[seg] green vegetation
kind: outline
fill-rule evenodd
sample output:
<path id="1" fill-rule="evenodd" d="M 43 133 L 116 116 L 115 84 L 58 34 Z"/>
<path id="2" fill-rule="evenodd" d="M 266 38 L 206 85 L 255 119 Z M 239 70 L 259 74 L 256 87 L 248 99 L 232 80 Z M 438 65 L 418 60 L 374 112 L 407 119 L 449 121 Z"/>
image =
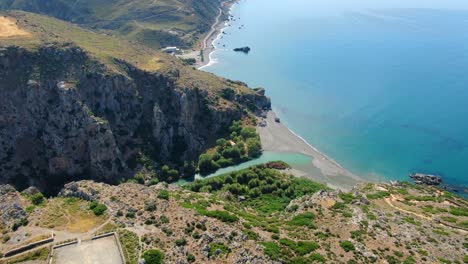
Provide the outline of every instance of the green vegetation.
<path id="1" fill-rule="evenodd" d="M 467 216 L 468 218 L 468 207 L 451 207 L 450 212 L 449 210 L 450 214 L 457 216 Z"/>
<path id="2" fill-rule="evenodd" d="M 202 175 L 207 175 L 214 172 L 220 168 L 228 167 L 251 159 L 257 157 L 261 154 L 261 147 L 260 138 L 254 127 L 243 127 L 241 121 L 234 121 L 229 130 L 231 133 L 230 137 L 225 139 L 223 138 L 216 141 L 216 147 L 213 153 L 210 152 L 200 155 L 198 164 L 199 170 Z"/>
<path id="3" fill-rule="evenodd" d="M 153 201 L 146 201 L 145 204 L 145 211 L 153 212 L 157 210 L 157 207 L 155 202 Z"/>
<path id="4" fill-rule="evenodd" d="M 187 261 L 190 263 L 192 263 L 196 261 L 196 259 L 194 255 L 192 254 L 188 254 L 187 257 Z"/>
<path id="5" fill-rule="evenodd" d="M 22 255 L 9 261 L 8 263 L 20 263 L 27 262 L 32 261 L 30 262 L 39 261 L 46 261 L 50 253 L 50 249 L 51 248 L 47 247 L 25 254 L 27 255 Z"/>
<path id="6" fill-rule="evenodd" d="M 168 200 L 169 200 L 170 195 L 168 190 L 160 190 L 157 197 L 161 199 Z"/>
<path id="7" fill-rule="evenodd" d="M 176 247 L 177 246 L 183 246 L 187 245 L 187 242 L 185 238 L 183 238 L 175 240 Z"/>
<path id="8" fill-rule="evenodd" d="M 316 242 L 310 241 L 302 241 L 296 242 L 286 238 L 283 238 L 279 240 L 280 244 L 285 246 L 302 256 L 306 255 L 314 251 L 320 247 Z"/>
<path id="9" fill-rule="evenodd" d="M 208 256 L 216 256 L 228 254 L 230 252 L 231 252 L 230 248 L 225 245 L 221 243 L 212 243 L 209 245 L 209 249 Z"/>
<path id="10" fill-rule="evenodd" d="M 119 229 L 118 231 L 119 239 L 122 245 L 122 248 L 126 263 L 133 264 L 137 264 L 138 262 L 138 256 L 140 248 L 139 240 L 138 235 L 134 233 L 125 229 Z M 163 263 L 161 262 L 154 262 L 157 263 Z"/>
<path id="11" fill-rule="evenodd" d="M 344 203 L 348 204 L 352 202 L 356 197 L 351 193 L 340 193 L 339 196 L 344 202 Z"/>
<path id="12" fill-rule="evenodd" d="M 385 198 L 386 197 L 390 196 L 390 193 L 386 191 L 379 191 L 371 194 L 367 194 L 367 198 L 372 200 Z"/>
<path id="13" fill-rule="evenodd" d="M 185 59 L 181 59 L 184 64 L 187 65 L 195 65 L 196 63 L 196 59 L 192 58 L 189 58 Z"/>
<path id="14" fill-rule="evenodd" d="M 13 224 L 12 229 L 14 231 L 16 231 L 19 227 L 28 225 L 29 222 L 27 218 L 23 218 Z"/>
<path id="15" fill-rule="evenodd" d="M 405 200 L 410 201 L 429 201 L 436 202 L 437 200 L 437 198 L 432 196 L 415 196 L 409 195 L 411 196 L 407 196 L 406 195 Z"/>
<path id="16" fill-rule="evenodd" d="M 251 167 L 246 169 L 215 177 L 203 180 L 198 180 L 193 183 L 185 187 L 195 192 L 209 192 L 214 193 L 219 191 L 224 192 L 226 191 L 236 196 L 245 196 L 244 203 L 264 214 L 269 214 L 280 210 L 284 210 L 291 200 L 307 194 L 312 194 L 322 189 L 329 189 L 322 184 L 316 183 L 306 179 L 293 177 L 282 173 L 274 169 L 270 169 L 268 164 L 264 164 Z"/>
<path id="17" fill-rule="evenodd" d="M 30 196 L 30 198 L 31 202 L 35 205 L 39 205 L 44 201 L 44 197 L 42 193 L 38 192 L 39 193 L 36 193 Z"/>
<path id="18" fill-rule="evenodd" d="M 145 251 L 142 256 L 142 257 L 145 261 L 145 264 L 160 264 L 164 263 L 164 254 L 160 251 L 155 249 L 151 249 L 146 251 Z"/>
<path id="19" fill-rule="evenodd" d="M 296 226 L 305 226 L 311 229 L 315 229 L 316 228 L 313 222 L 315 216 L 313 213 L 309 212 L 308 213 L 304 213 L 293 217 L 293 219 L 286 223 L 289 225 Z"/>
<path id="20" fill-rule="evenodd" d="M 273 242 L 261 242 L 260 244 L 264 246 L 264 250 L 265 254 L 269 256 L 272 260 L 277 260 L 281 258 L 282 257 L 281 250 L 280 246 L 277 243 Z"/>
<path id="21" fill-rule="evenodd" d="M 421 226 L 421 222 L 418 221 L 411 217 L 404 217 L 403 220 L 408 223 L 418 226 Z"/>
<path id="22" fill-rule="evenodd" d="M 354 244 L 350 241 L 347 240 L 345 241 L 340 242 L 340 246 L 346 251 L 344 252 L 354 251 L 355 249 L 355 248 Z"/>
<path id="23" fill-rule="evenodd" d="M 107 208 L 107 206 L 103 204 L 96 202 L 98 201 L 94 201 L 90 203 L 89 208 L 89 209 L 93 211 L 93 212 L 96 216 L 100 216 L 104 214 L 106 212 Z"/>
<path id="24" fill-rule="evenodd" d="M 75 23 L 95 29 L 101 29 L 109 31 L 114 35 L 119 35 L 130 40 L 139 42 L 156 49 L 167 46 L 191 47 L 202 34 L 209 31 L 214 19 L 218 13 L 219 1 L 202 1 L 188 2 L 180 0 L 134 1 L 128 2 L 119 0 L 106 2 L 95 0 L 81 1 L 49 0 L 47 7 L 38 5 L 35 0 L 23 0 L 21 1 L 0 1 L 0 9 L 24 10 L 31 12 L 40 13 Z"/>
<path id="25" fill-rule="evenodd" d="M 227 222 L 230 223 L 238 221 L 239 219 L 238 217 L 229 213 L 225 211 L 222 211 L 216 210 L 214 211 L 204 211 L 200 214 L 206 215 L 206 216 L 215 218 L 223 222 Z"/>
<path id="26" fill-rule="evenodd" d="M 457 222 L 457 218 L 448 216 L 443 216 L 440 218 L 444 221 L 451 223 L 455 223 Z"/>

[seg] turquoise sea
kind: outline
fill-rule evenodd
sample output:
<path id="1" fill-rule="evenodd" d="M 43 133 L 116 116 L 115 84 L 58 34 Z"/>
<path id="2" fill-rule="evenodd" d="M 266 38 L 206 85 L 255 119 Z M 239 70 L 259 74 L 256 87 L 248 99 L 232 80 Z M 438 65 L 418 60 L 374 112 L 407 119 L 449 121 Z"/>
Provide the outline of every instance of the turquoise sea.
<path id="1" fill-rule="evenodd" d="M 272 100 L 274 110 L 290 128 L 310 143 L 354 173 L 369 179 L 378 178 L 407 180 L 410 172 L 422 172 L 440 174 L 448 184 L 468 187 L 468 2 L 460 0 L 433 1 L 429 0 L 400 1 L 396 0 L 367 1 L 309 0 L 270 1 L 264 0 L 241 0 L 232 10 L 235 19 L 215 43 L 218 49 L 211 56 L 215 63 L 203 69 L 231 79 L 244 81 L 252 87 L 265 87 Z M 232 52 L 233 47 L 251 46 L 252 50 L 248 55 Z"/>

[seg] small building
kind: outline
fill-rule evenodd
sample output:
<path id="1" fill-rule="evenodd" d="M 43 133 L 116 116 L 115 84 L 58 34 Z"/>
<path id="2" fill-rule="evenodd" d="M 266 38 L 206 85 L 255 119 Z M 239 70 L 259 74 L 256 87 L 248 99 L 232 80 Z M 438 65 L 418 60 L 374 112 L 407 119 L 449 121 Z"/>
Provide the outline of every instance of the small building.
<path id="1" fill-rule="evenodd" d="M 180 49 L 176 47 L 166 47 L 162 49 L 163 52 L 171 54 L 174 53 L 179 53 L 180 51 Z"/>

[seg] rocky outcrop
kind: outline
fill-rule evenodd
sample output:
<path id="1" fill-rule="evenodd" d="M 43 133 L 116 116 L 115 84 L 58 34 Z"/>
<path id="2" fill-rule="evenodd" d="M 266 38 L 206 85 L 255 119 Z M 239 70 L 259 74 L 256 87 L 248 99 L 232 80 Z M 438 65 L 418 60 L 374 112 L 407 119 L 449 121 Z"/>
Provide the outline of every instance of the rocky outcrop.
<path id="1" fill-rule="evenodd" d="M 63 197 L 73 197 L 89 201 L 93 201 L 99 198 L 99 192 L 93 188 L 88 186 L 84 184 L 80 185 L 79 183 L 75 182 L 71 182 L 66 184 L 65 184 L 63 188 L 58 195 L 58 196 Z"/>
<path id="2" fill-rule="evenodd" d="M 22 219 L 27 217 L 27 214 L 21 202 L 20 195 L 11 185 L 0 185 L 0 229 L 3 228 L 8 227 Z"/>
<path id="3" fill-rule="evenodd" d="M 416 184 L 421 184 L 432 185 L 436 186 L 441 184 L 442 183 L 442 179 L 440 176 L 425 174 L 420 173 L 410 174 L 410 178 L 412 178 Z"/>
<path id="4" fill-rule="evenodd" d="M 72 45 L 61 47 L 49 45 L 32 52 L 21 48 L 11 47 L 0 50 L 0 144 L 0 182 L 11 183 L 21 188 L 33 185 L 46 189 L 75 179 L 86 178 L 113 183 L 131 175 L 138 166 L 139 157 L 142 152 L 152 160 L 176 166 L 186 160 L 195 160 L 206 148 L 208 143 L 226 131 L 231 122 L 242 117 L 246 106 L 254 111 L 269 107 L 269 99 L 256 92 L 236 95 L 233 104 L 238 107 L 217 108 L 206 89 L 195 87 L 180 87 L 177 83 L 177 73 L 149 73 L 120 61 L 120 70 L 109 70 L 106 66 L 95 61 L 83 50 Z"/>

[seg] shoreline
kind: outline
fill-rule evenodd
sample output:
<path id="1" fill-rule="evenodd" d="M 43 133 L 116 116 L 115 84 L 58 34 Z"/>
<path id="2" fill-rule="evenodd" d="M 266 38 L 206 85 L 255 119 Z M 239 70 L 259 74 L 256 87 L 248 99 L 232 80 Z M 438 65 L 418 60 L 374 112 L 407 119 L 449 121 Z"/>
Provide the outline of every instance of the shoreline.
<path id="1" fill-rule="evenodd" d="M 212 25 L 212 29 L 207 35 L 204 39 L 202 43 L 202 47 L 200 50 L 200 55 L 203 59 L 203 61 L 200 60 L 196 65 L 197 70 L 201 70 L 206 67 L 212 65 L 214 61 L 211 56 L 213 52 L 217 49 L 214 44 L 216 40 L 218 40 L 223 33 L 224 29 L 228 27 L 228 20 L 221 19 L 224 13 L 229 16 L 231 15 L 233 6 L 239 1 L 237 0 L 227 0 L 222 2 L 221 6 L 219 10 L 220 12 L 216 19 L 216 22 Z"/>
<path id="2" fill-rule="evenodd" d="M 227 23 L 229 20 L 222 19 L 224 14 L 230 16 L 233 6 L 240 0 L 226 0 L 221 3 L 221 7 L 219 7 L 219 13 L 211 27 L 211 29 L 205 36 L 201 44 L 200 48 L 195 49 L 191 50 L 193 51 L 177 56 L 186 59 L 190 58 L 196 60 L 196 63 L 192 66 L 200 70 L 206 67 L 212 65 L 214 62 L 211 57 L 212 53 L 216 50 L 214 43 L 223 33 L 224 29 L 228 27 Z"/>
<path id="3" fill-rule="evenodd" d="M 294 132 L 281 122 L 276 122 L 277 115 L 274 111 L 269 111 L 266 117 L 260 121 L 265 122 L 266 126 L 257 126 L 257 131 L 260 136 L 263 150 L 266 151 L 281 153 L 299 153 L 311 157 L 312 161 L 307 167 L 294 167 L 289 171 L 295 176 L 308 178 L 315 181 L 325 183 L 332 188 L 346 190 L 350 190 L 359 183 L 363 183 L 367 181 L 347 170 L 337 162 L 320 151 Z"/>
<path id="4" fill-rule="evenodd" d="M 275 122 L 276 114 L 274 111 L 268 111 L 266 119 L 262 119 L 268 124 L 264 127 L 257 126 L 257 131 L 260 136 L 263 150 L 268 151 L 282 153 L 297 153 L 305 155 L 311 158 L 312 160 L 309 168 L 293 168 L 288 171 L 296 177 L 305 177 L 315 181 L 324 183 L 335 189 L 350 190 L 358 184 L 366 181 L 347 170 L 334 160 L 323 153 L 306 141 L 306 140 L 283 124 Z M 215 63 L 211 56 L 216 49 L 214 43 L 221 35 L 224 29 L 228 27 L 227 20 L 221 19 L 227 8 L 229 9 L 228 15 L 230 15 L 233 7 L 239 0 L 228 1 L 222 3 L 219 14 L 211 30 L 205 37 L 201 45 L 201 49 L 195 51 L 190 54 L 193 59 L 194 52 L 198 52 L 197 57 L 197 63 L 193 66 L 200 70 Z M 203 52 L 203 63 L 200 59 Z"/>

